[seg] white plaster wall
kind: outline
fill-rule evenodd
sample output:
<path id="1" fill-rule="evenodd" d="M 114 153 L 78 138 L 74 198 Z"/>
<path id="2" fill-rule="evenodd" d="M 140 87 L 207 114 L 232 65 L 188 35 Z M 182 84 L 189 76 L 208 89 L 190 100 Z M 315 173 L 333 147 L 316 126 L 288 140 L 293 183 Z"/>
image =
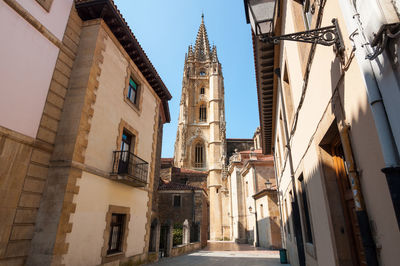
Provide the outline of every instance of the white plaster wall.
<path id="1" fill-rule="evenodd" d="M 307 153 L 304 159 L 304 170 L 303 175 L 307 190 L 307 194 L 310 211 L 310 220 L 313 233 L 313 245 L 314 251 L 310 252 L 306 250 L 306 258 L 307 262 L 312 262 L 316 263 L 317 258 L 323 258 L 323 264 L 327 266 L 332 266 L 337 265 L 334 251 L 334 247 L 332 235 L 333 230 L 332 226 L 334 226 L 330 221 L 330 215 L 325 191 L 324 178 L 321 167 L 318 164 L 318 154 L 316 145 L 312 145 L 310 149 Z M 305 239 L 305 235 L 303 232 L 303 239 Z M 322 260 L 317 261 L 321 264 Z"/>
<path id="2" fill-rule="evenodd" d="M 286 61 L 289 74 L 289 80 L 292 91 L 293 101 L 294 108 L 298 105 L 301 95 L 301 90 L 303 83 L 302 71 L 301 67 L 300 56 L 298 52 L 298 43 L 291 41 L 282 41 L 281 58 L 284 56 L 288 59 Z M 283 24 L 282 30 L 282 34 L 289 34 L 297 31 L 296 30 L 294 24 L 292 12 L 292 5 L 291 1 L 285 1 L 285 7 L 288 12 L 284 12 L 286 20 Z M 280 63 L 283 64 L 283 62 Z"/>
<path id="3" fill-rule="evenodd" d="M 252 167 L 246 174 L 243 178 L 244 180 L 244 189 L 246 192 L 246 182 L 248 182 L 248 194 L 245 194 L 245 202 L 246 206 L 244 206 L 245 208 L 245 212 L 247 215 L 247 230 L 253 230 L 254 233 L 255 231 L 255 219 L 254 212 L 256 211 L 254 203 L 254 198 L 253 200 L 252 195 L 254 195 L 254 181 L 253 177 L 254 173 L 254 169 Z M 252 209 L 252 213 L 250 213 L 249 208 L 250 206 Z M 255 241 L 255 237 L 254 235 L 254 239 Z"/>
<path id="4" fill-rule="evenodd" d="M 48 13 L 36 0 L 15 0 L 23 7 L 42 24 L 53 34 L 61 41 L 63 37 L 70 11 L 72 6 L 73 0 L 54 0 Z"/>
<path id="5" fill-rule="evenodd" d="M 381 247 L 380 252 L 381 263 L 385 266 L 393 266 L 398 264 L 398 252 L 400 244 L 400 230 L 394 230 L 397 226 L 396 219 L 393 207 L 385 177 L 381 170 L 384 166 L 383 158 L 375 126 L 373 122 L 371 111 L 367 103 L 368 101 L 362 81 L 359 72 L 358 66 L 354 62 L 354 66 L 347 71 L 352 75 L 353 79 L 349 77 L 345 77 L 345 111 L 348 115 L 348 121 L 351 126 L 351 136 L 358 136 L 356 137 L 351 137 L 353 152 L 357 166 L 360 171 L 361 186 L 363 191 L 364 199 L 367 207 L 369 218 L 375 233 L 374 237 L 377 246 Z"/>
<path id="6" fill-rule="evenodd" d="M 146 218 L 148 195 L 146 191 L 138 189 L 85 172 L 83 172 L 82 177 L 77 184 L 80 188 L 79 194 L 75 196 L 74 201 L 77 205 L 75 213 L 71 215 L 70 221 L 74 225 L 71 233 L 67 235 L 67 242 L 69 246 L 68 254 L 64 256 L 64 263 L 67 265 L 80 266 L 97 265 L 101 264 L 101 253 L 104 242 L 103 236 L 106 226 L 106 215 L 110 205 L 129 207 L 130 211 L 129 234 L 128 232 L 126 256 L 131 256 L 142 253 L 145 243 L 144 239 L 145 233 Z"/>
<path id="7" fill-rule="evenodd" d="M 233 240 L 237 239 L 239 238 L 238 225 L 239 227 L 238 207 L 238 202 L 237 183 L 237 177 L 238 179 L 237 173 L 237 169 L 235 166 L 230 177 L 231 185 L 231 199 L 232 203 L 231 207 L 233 230 Z"/>
<path id="8" fill-rule="evenodd" d="M 384 166 L 375 127 L 357 62 L 353 60 L 344 77 L 344 93 L 341 97 L 344 103 L 343 107 L 346 117 L 346 121 L 351 127 L 350 136 L 354 155 L 360 174 L 361 183 L 369 217 L 373 228 L 375 241 L 380 250 L 380 258 L 382 265 L 397 265 L 396 254 L 400 241 L 400 232 L 392 229 L 397 227 L 392 206 L 384 176 L 380 171 Z M 308 183 L 308 192 L 313 229 L 315 240 L 314 246 L 318 262 L 307 253 L 307 263 L 313 265 L 317 263 L 327 265 L 335 265 L 333 239 L 329 231 L 329 214 L 324 193 L 324 187 L 322 173 L 318 166 L 317 143 L 312 143 L 313 135 L 332 96 L 333 90 L 341 75 L 335 64 L 335 57 L 331 47 L 317 46 L 304 103 L 300 113 L 297 129 L 292 142 L 292 147 L 294 170 L 301 170 L 301 159 L 304 163 L 304 176 Z M 288 59 L 288 67 L 295 109 L 297 107 L 301 95 L 302 83 L 302 74 L 297 45 L 293 42 L 283 42 L 283 47 L 281 55 L 286 55 Z M 352 47 L 347 37 L 350 33 L 346 30 L 337 2 L 328 1 L 325 8 L 322 26 L 331 24 L 330 20 L 335 17 L 339 20 L 340 28 L 345 41 L 347 55 L 349 55 Z M 280 184 L 280 188 L 284 195 L 291 189 L 289 164 L 287 164 Z M 285 33 L 294 32 L 291 3 L 287 5 Z M 295 254 L 294 248 L 289 244 L 289 253 Z M 280 128 L 275 128 L 278 133 Z"/>
<path id="9" fill-rule="evenodd" d="M 97 92 L 96 102 L 94 106 L 94 114 L 91 123 L 91 129 L 88 139 L 88 144 L 85 157 L 85 164 L 95 167 L 106 172 L 110 172 L 112 167 L 113 151 L 121 149 L 117 145 L 117 139 L 119 135 L 119 126 L 121 119 L 125 120 L 128 124 L 138 131 L 137 155 L 151 165 L 151 157 L 157 100 L 151 92 L 151 88 L 146 83 L 143 77 L 137 73 L 134 74 L 135 78 L 140 79 L 142 91 L 142 96 L 141 111 L 140 115 L 127 103 L 124 100 L 123 92 L 126 85 L 127 67 L 128 63 L 111 39 L 107 38 L 105 41 L 106 50 L 103 54 L 104 58 L 99 79 L 99 86 Z"/>
<path id="10" fill-rule="evenodd" d="M 28 23 L 6 4 L 2 0 L 0 3 L 0 36 L 4 36 L 1 40 L 0 59 L 0 125 L 31 137 L 35 138 L 37 133 L 41 117 L 59 49 Z M 65 17 L 67 20 L 70 10 L 70 6 Z M 35 2 L 33 1 L 23 1 L 26 2 Z"/>
<path id="11" fill-rule="evenodd" d="M 257 208 L 257 217 L 258 229 L 259 245 L 262 247 L 269 248 L 271 245 L 271 236 L 270 217 L 268 205 L 268 197 L 267 195 L 260 198 L 256 200 Z M 261 207 L 263 210 L 264 217 L 261 217 Z M 260 205 L 262 204 L 263 206 Z"/>

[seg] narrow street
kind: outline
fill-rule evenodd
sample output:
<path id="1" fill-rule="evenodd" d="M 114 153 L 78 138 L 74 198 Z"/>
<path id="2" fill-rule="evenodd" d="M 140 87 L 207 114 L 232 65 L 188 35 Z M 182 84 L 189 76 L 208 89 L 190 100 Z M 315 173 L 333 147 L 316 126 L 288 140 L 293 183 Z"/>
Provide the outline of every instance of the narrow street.
<path id="1" fill-rule="evenodd" d="M 198 265 L 235 266 L 258 266 L 265 265 L 269 266 L 288 265 L 290 264 L 280 264 L 279 257 L 279 251 L 262 249 L 263 248 L 256 248 L 250 245 L 246 244 L 211 242 L 206 248 L 195 252 L 176 257 L 160 259 L 157 263 L 147 264 L 150 265 L 155 265 L 159 266 L 164 265 L 185 266 L 190 265 Z"/>

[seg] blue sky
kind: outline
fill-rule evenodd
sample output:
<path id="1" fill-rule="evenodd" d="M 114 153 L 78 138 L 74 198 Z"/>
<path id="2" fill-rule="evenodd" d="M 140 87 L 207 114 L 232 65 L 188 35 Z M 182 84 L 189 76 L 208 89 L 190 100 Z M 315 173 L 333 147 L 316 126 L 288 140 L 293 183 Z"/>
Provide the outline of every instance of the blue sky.
<path id="1" fill-rule="evenodd" d="M 194 44 L 201 21 L 201 15 L 203 11 L 205 22 L 210 44 L 216 44 L 219 59 L 222 65 L 224 78 L 225 92 L 225 108 L 227 127 L 226 133 L 228 138 L 251 138 L 259 122 L 254 66 L 250 26 L 246 24 L 243 1 L 239 0 L 234 1 L 230 0 L 151 0 L 142 1 L 122 0 L 115 0 L 116 4 L 173 97 L 169 103 L 171 115 L 171 122 L 164 125 L 162 157 L 173 157 L 174 144 L 176 135 L 184 60 L 188 45 Z"/>

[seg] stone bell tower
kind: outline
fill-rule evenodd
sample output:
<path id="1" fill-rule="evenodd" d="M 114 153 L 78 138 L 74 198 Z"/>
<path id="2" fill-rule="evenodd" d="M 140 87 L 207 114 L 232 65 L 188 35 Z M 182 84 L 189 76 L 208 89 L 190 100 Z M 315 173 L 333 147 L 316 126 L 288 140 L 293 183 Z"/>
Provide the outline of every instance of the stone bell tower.
<path id="1" fill-rule="evenodd" d="M 204 17 L 202 14 L 202 20 L 198 32 L 194 48 L 190 45 L 185 57 L 181 99 L 177 133 L 174 154 L 174 163 L 176 167 L 184 168 L 203 171 L 208 171 L 208 177 L 207 181 L 210 206 L 210 240 L 220 240 L 223 238 L 222 213 L 222 205 L 221 201 L 222 197 L 222 177 L 225 167 L 226 145 L 224 100 L 224 86 L 221 65 L 218 59 L 216 47 L 210 47 L 204 22 Z"/>

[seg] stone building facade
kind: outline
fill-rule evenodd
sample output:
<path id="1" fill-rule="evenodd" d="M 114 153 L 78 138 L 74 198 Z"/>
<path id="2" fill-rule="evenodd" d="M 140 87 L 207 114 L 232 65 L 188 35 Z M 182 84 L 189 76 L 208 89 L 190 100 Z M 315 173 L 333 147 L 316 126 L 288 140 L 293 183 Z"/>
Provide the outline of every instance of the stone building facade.
<path id="1" fill-rule="evenodd" d="M 151 260 L 157 260 L 161 257 L 176 256 L 206 246 L 209 233 L 209 202 L 207 192 L 207 172 L 174 167 L 172 158 L 162 158 L 161 165 L 160 176 L 157 189 L 157 193 L 155 194 L 156 202 L 157 215 L 152 218 L 152 225 L 150 239 L 150 244 Z M 174 226 L 182 227 L 183 231 L 182 241 L 177 246 L 173 245 L 174 231 Z"/>
<path id="2" fill-rule="evenodd" d="M 0 165 L 0 192 L 1 197 L 0 214 L 0 264 L 17 265 L 98 265 L 110 262 L 142 261 L 147 259 L 151 223 L 154 180 L 160 162 L 161 140 L 163 124 L 169 121 L 168 100 L 172 97 L 113 2 L 92 0 L 82 1 L 34 1 L 24 2 L 8 0 L 0 3 L 2 19 L 7 20 L 0 28 L 2 35 L 10 35 L 8 55 L 0 64 L 7 64 L 10 73 L 5 75 L 0 101 L 7 101 L 11 108 L 22 108 L 18 111 L 0 112 Z M 14 62 L 29 62 L 19 69 L 29 73 L 20 73 L 25 83 L 14 81 Z M 14 34 L 7 34 L 5 25 L 10 25 L 10 21 L 15 22 Z M 16 90 L 25 95 L 16 102 Z M 31 102 L 27 105 L 21 104 L 25 99 Z M 27 58 L 24 53 L 29 51 Z"/>
<path id="3" fill-rule="evenodd" d="M 331 20 L 336 18 L 342 42 L 339 47 L 329 47 L 312 43 L 285 41 L 275 44 L 264 42 L 253 34 L 253 44 L 261 126 L 263 153 L 274 155 L 276 170 L 276 181 L 282 218 L 282 241 L 291 265 L 378 265 L 393 266 L 398 265 L 400 238 L 399 166 L 400 122 L 398 116 L 400 103 L 399 68 L 399 43 L 398 32 L 400 24 L 398 5 L 389 0 L 349 1 L 345 0 L 323 1 L 295 1 L 283 0 L 276 7 L 272 33 L 275 37 L 333 25 Z M 250 11 L 247 4 L 256 1 L 244 0 L 249 24 Z"/>
<path id="4" fill-rule="evenodd" d="M 218 59 L 216 47 L 210 48 L 209 42 L 204 22 L 204 17 L 202 17 L 202 21 L 198 31 L 195 47 L 189 46 L 185 59 L 182 87 L 177 134 L 175 145 L 174 158 L 174 165 L 180 168 L 200 170 L 208 172 L 208 195 L 210 202 L 210 240 L 221 240 L 223 237 L 223 215 L 222 208 L 224 195 L 221 193 L 223 189 L 222 179 L 225 169 L 226 148 L 225 125 L 224 94 L 224 88 L 222 70 L 221 65 Z"/>
<path id="5" fill-rule="evenodd" d="M 76 50 L 81 30 L 81 22 L 77 13 L 73 6 L 73 1 L 20 1 L 8 0 L 0 2 L 0 34 L 2 38 L 2 45 L 0 51 L 1 86 L 0 93 L 0 264 L 13 265 L 21 265 L 25 264 L 31 245 L 35 230 L 36 218 L 48 175 L 51 155 L 54 151 L 55 139 L 68 86 L 68 77 L 73 65 L 76 55 Z"/>
<path id="6" fill-rule="evenodd" d="M 248 243 L 257 246 L 274 249 L 281 247 L 280 222 L 277 193 L 275 178 L 273 157 L 269 155 L 263 155 L 259 145 L 259 138 L 260 132 L 257 130 L 253 139 L 253 146 L 250 150 L 236 151 L 229 159 L 227 182 L 229 190 L 229 195 L 230 203 L 226 209 L 229 213 L 231 228 L 232 228 L 230 239 L 238 243 Z"/>

